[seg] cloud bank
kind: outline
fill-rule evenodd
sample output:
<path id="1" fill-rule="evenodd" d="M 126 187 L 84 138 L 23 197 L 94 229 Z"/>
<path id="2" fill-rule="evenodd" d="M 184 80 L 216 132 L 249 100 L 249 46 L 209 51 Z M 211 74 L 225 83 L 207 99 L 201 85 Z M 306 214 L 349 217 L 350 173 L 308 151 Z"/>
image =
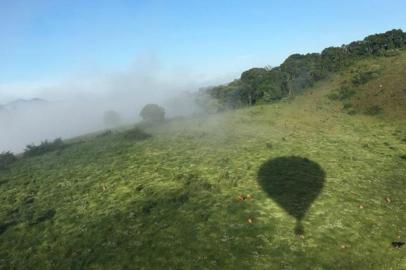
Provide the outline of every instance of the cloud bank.
<path id="1" fill-rule="evenodd" d="M 21 152 L 27 144 L 38 143 L 44 140 L 51 140 L 58 137 L 69 138 L 87 133 L 104 129 L 103 117 L 104 111 L 113 110 L 119 113 L 124 124 L 134 123 L 140 120 L 138 114 L 144 105 L 150 103 L 157 103 L 164 106 L 169 117 L 191 114 L 199 111 L 198 107 L 190 96 L 183 93 L 195 91 L 199 88 L 224 82 L 230 79 L 232 75 L 222 78 L 212 79 L 183 71 L 165 70 L 153 55 L 144 55 L 136 60 L 127 70 L 119 72 L 89 72 L 74 76 L 62 82 L 28 84 L 0 85 L 0 98 L 11 100 L 21 98 L 41 98 L 47 102 L 38 102 L 32 101 L 24 102 L 20 100 L 0 111 L 0 151 L 6 151 Z"/>

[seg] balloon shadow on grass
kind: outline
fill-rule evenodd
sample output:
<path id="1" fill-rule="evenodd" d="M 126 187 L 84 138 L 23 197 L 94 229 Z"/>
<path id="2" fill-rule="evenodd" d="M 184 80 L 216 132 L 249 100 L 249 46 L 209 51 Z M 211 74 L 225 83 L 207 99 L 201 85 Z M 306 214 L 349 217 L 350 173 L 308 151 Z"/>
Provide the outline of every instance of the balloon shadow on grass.
<path id="1" fill-rule="evenodd" d="M 304 234 L 304 228 L 301 222 L 311 205 L 320 193 L 324 185 L 325 179 L 325 172 L 317 163 L 306 158 L 293 156 L 281 157 L 269 160 L 262 164 L 258 172 L 257 180 L 264 191 L 279 205 L 290 215 L 296 219 L 295 234 Z"/>

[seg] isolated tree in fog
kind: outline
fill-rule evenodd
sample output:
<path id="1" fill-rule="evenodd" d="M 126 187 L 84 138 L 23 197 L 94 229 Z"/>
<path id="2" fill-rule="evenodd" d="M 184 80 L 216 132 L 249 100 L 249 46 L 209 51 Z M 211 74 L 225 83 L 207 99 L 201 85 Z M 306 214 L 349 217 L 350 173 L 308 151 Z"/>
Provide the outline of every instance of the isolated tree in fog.
<path id="1" fill-rule="evenodd" d="M 164 108 L 156 104 L 146 104 L 142 110 L 141 109 L 140 115 L 144 121 L 152 122 L 156 122 L 163 121 L 165 118 L 165 112 Z"/>
<path id="2" fill-rule="evenodd" d="M 119 114 L 115 111 L 111 110 L 104 112 L 104 123 L 107 127 L 111 128 L 116 127 L 120 124 L 121 120 L 121 118 Z"/>

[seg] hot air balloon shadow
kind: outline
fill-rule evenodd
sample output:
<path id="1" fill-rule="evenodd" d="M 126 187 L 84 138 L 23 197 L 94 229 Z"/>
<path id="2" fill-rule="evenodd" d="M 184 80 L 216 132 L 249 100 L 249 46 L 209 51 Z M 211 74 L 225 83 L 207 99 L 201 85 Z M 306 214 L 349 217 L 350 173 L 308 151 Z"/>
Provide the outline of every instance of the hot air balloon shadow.
<path id="1" fill-rule="evenodd" d="M 259 184 L 266 193 L 281 207 L 290 215 L 296 219 L 296 226 L 294 230 L 296 234 L 304 234 L 304 228 L 302 224 L 303 219 L 311 205 L 320 193 L 324 185 L 325 179 L 325 172 L 317 163 L 306 158 L 293 156 L 281 157 L 269 160 L 261 165 L 259 170 L 257 179 Z"/>

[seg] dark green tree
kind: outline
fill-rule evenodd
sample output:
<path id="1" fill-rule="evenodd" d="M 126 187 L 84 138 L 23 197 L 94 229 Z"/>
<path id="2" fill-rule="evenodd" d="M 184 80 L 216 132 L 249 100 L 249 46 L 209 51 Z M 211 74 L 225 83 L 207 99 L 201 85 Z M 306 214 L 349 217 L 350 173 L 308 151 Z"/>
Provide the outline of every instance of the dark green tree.
<path id="1" fill-rule="evenodd" d="M 324 70 L 331 72 L 335 72 L 348 65 L 349 61 L 348 55 L 345 49 L 340 47 L 331 47 L 324 49 L 321 54 L 322 66 Z"/>
<path id="2" fill-rule="evenodd" d="M 143 107 L 144 108 L 140 111 L 140 115 L 144 121 L 151 122 L 159 122 L 164 120 L 165 118 L 165 112 L 164 108 L 156 104 L 148 104 Z"/>

